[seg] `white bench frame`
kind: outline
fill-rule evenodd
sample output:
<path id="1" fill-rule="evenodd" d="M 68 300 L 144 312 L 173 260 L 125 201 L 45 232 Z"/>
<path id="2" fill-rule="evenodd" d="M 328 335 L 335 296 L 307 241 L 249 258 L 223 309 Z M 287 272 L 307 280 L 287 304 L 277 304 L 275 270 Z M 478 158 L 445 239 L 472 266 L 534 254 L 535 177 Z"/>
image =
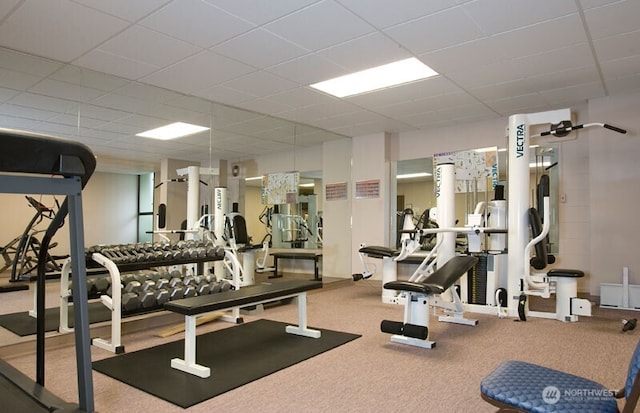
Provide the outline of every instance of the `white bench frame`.
<path id="1" fill-rule="evenodd" d="M 197 317 L 219 311 L 224 311 L 238 309 L 238 307 L 227 307 L 229 308 L 220 309 L 195 315 L 185 315 L 184 359 L 177 358 L 171 359 L 171 367 L 202 378 L 206 378 L 210 377 L 211 371 L 209 367 L 197 364 L 196 359 L 196 321 Z M 310 329 L 307 325 L 307 291 L 291 294 L 287 294 L 276 298 L 272 298 L 253 302 L 248 305 L 257 305 L 278 300 L 297 297 L 298 311 L 298 326 L 288 325 L 285 329 L 286 333 L 298 335 L 313 338 L 320 338 L 321 334 L 319 330 Z"/>

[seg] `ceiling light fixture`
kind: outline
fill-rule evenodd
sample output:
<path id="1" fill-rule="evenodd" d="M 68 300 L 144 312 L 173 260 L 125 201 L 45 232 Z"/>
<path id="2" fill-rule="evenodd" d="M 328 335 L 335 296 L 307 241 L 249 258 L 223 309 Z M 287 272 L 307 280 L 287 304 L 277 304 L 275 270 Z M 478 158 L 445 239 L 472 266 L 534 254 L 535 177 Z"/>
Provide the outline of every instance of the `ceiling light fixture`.
<path id="1" fill-rule="evenodd" d="M 430 173 L 422 172 L 418 172 L 420 173 L 413 173 L 401 174 L 396 176 L 396 179 L 407 179 L 411 178 L 428 177 L 433 175 Z"/>
<path id="2" fill-rule="evenodd" d="M 176 122 L 168 125 L 136 134 L 136 136 L 163 140 L 168 140 L 186 136 L 201 132 L 210 129 L 206 127 L 180 122 Z"/>
<path id="3" fill-rule="evenodd" d="M 424 64 L 419 60 L 415 58 L 410 58 L 399 61 L 353 73 L 310 85 L 314 88 L 340 98 L 400 85 L 438 75 L 438 73 Z"/>

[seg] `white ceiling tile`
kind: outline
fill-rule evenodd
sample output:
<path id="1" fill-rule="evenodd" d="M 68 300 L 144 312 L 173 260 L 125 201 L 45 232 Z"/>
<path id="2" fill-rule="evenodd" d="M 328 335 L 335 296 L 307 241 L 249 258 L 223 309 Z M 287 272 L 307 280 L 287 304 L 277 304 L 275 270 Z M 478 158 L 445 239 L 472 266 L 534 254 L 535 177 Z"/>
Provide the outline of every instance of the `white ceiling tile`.
<path id="1" fill-rule="evenodd" d="M 477 26 L 464 12 L 459 6 L 452 8 L 415 20 L 386 29 L 385 33 L 389 35 L 394 40 L 402 44 L 414 54 L 421 54 L 447 47 L 457 44 L 475 40 L 485 36 Z M 450 29 L 455 26 L 455 30 Z"/>
<path id="2" fill-rule="evenodd" d="M 4 20 L 8 14 L 12 11 L 21 0 L 5 0 L 0 3 L 0 21 Z"/>
<path id="3" fill-rule="evenodd" d="M 71 126 L 78 127 L 79 124 L 81 127 L 96 128 L 106 123 L 104 120 L 97 119 L 93 119 L 85 116 L 78 116 L 77 112 L 76 114 L 69 113 L 60 114 L 50 119 L 50 121 L 56 123 Z"/>
<path id="4" fill-rule="evenodd" d="M 266 30 L 258 28 L 229 40 L 211 49 L 212 51 L 254 67 L 259 68 L 264 68 L 285 62 L 308 53 L 308 51 Z"/>
<path id="5" fill-rule="evenodd" d="M 316 104 L 330 104 L 341 105 L 345 101 L 320 92 L 315 89 L 308 87 L 296 87 L 298 88 L 292 89 L 269 96 L 269 100 L 291 108 L 311 105 Z"/>
<path id="6" fill-rule="evenodd" d="M 129 113 L 124 111 L 124 107 L 122 110 L 104 107 L 103 106 L 91 105 L 83 104 L 85 105 L 79 105 L 78 110 L 81 122 L 82 124 L 82 119 L 86 118 L 97 119 L 102 120 L 106 122 L 111 121 L 115 121 L 131 115 Z"/>
<path id="7" fill-rule="evenodd" d="M 31 75 L 27 73 L 4 69 L 0 68 L 0 87 L 13 88 L 16 90 L 26 90 L 42 79 L 38 76 Z"/>
<path id="8" fill-rule="evenodd" d="M 564 104 L 569 105 L 574 105 L 578 102 L 583 102 L 593 98 L 604 96 L 604 89 L 600 82 L 591 82 L 593 83 L 574 84 L 566 87 L 562 87 L 554 89 L 541 91 L 541 93 L 548 102 L 553 102 L 554 105 L 560 105 Z"/>
<path id="9" fill-rule="evenodd" d="M 342 75 L 347 73 L 345 69 L 316 54 L 310 54 L 276 66 L 267 69 L 270 73 L 289 79 L 302 85 L 308 85 Z"/>
<path id="10" fill-rule="evenodd" d="M 253 99 L 242 104 L 244 108 L 258 112 L 267 114 L 274 115 L 290 109 L 292 107 L 267 99 Z"/>
<path id="11" fill-rule="evenodd" d="M 611 3 L 619 1 L 620 0 L 580 0 L 580 4 L 583 9 L 586 10 L 596 7 L 599 7 Z"/>
<path id="12" fill-rule="evenodd" d="M 536 86 L 528 83 L 519 78 L 518 80 L 507 82 L 491 84 L 471 89 L 469 93 L 484 101 L 493 101 L 508 98 L 512 96 L 517 96 L 526 95 L 539 92 L 539 90 Z"/>
<path id="13" fill-rule="evenodd" d="M 87 102 L 104 94 L 104 92 L 97 89 L 90 88 L 50 79 L 46 79 L 28 89 L 31 92 L 42 95 L 66 99 L 78 102 Z"/>
<path id="14" fill-rule="evenodd" d="M 230 80 L 254 71 L 255 69 L 217 54 L 207 51 L 203 52 L 184 60 L 174 65 L 154 73 L 142 79 L 142 81 L 173 90 L 178 90 L 188 94 L 194 93 L 201 89 L 211 86 L 225 83 Z"/>
<path id="15" fill-rule="evenodd" d="M 596 40 L 593 43 L 596 54 L 599 60 L 604 61 L 625 58 L 631 56 L 635 56 L 640 54 L 640 30 L 634 32 L 621 34 L 621 35 L 607 37 L 602 39 Z"/>
<path id="16" fill-rule="evenodd" d="M 607 90 L 610 94 L 627 93 L 631 91 L 635 91 L 640 90 L 640 74 L 635 74 L 623 77 L 619 77 L 612 79 L 607 79 L 606 82 Z"/>
<path id="17" fill-rule="evenodd" d="M 129 79 L 137 80 L 158 70 L 160 68 L 141 62 L 128 59 L 121 56 L 115 55 L 95 49 L 76 59 L 74 63 L 90 69 L 99 70 L 103 70 L 116 76 Z"/>
<path id="18" fill-rule="evenodd" d="M 41 77 L 47 76 L 54 72 L 64 65 L 62 63 L 10 50 L 0 48 L 0 68 L 8 69 L 14 71 Z"/>
<path id="19" fill-rule="evenodd" d="M 0 45 L 4 45 L 14 49 L 64 62 L 68 62 L 76 58 L 123 29 L 128 25 L 125 21 L 66 0 L 49 0 L 44 2 L 37 0 L 25 0 L 15 12 L 0 25 Z M 22 28 L 31 28 L 26 31 Z"/>
<path id="20" fill-rule="evenodd" d="M 69 100 L 32 93 L 26 92 L 28 93 L 22 93 L 13 98 L 9 101 L 11 104 L 34 108 L 57 113 L 64 113 L 74 108 L 79 107 L 77 103 Z"/>
<path id="21" fill-rule="evenodd" d="M 537 74 L 548 72 L 554 72 L 592 65 L 594 65 L 594 57 L 588 44 L 584 43 L 567 47 L 546 51 L 539 54 L 512 59 L 510 63 L 524 76 L 534 76 Z"/>
<path id="22" fill-rule="evenodd" d="M 137 82 L 130 82 L 112 91 L 117 94 L 135 98 L 138 99 L 161 103 L 171 102 L 182 98 L 184 95 L 174 91 L 159 88 Z"/>
<path id="23" fill-rule="evenodd" d="M 340 5 L 332 1 L 323 1 L 277 20 L 264 26 L 268 30 L 280 36 L 309 50 L 319 50 L 351 39 L 372 32 L 374 28 Z"/>
<path id="24" fill-rule="evenodd" d="M 318 54 L 337 64 L 355 72 L 361 70 L 412 57 L 410 53 L 388 38 L 379 32 L 377 32 L 328 48 Z"/>
<path id="25" fill-rule="evenodd" d="M 537 93 L 530 93 L 530 94 L 515 96 L 508 96 L 504 98 L 488 101 L 487 105 L 497 112 L 504 115 L 509 115 L 515 113 L 520 113 L 525 110 L 534 107 L 543 107 L 548 104 L 541 94 Z"/>
<path id="26" fill-rule="evenodd" d="M 589 33 L 593 39 L 598 39 L 638 30 L 638 16 L 640 16 L 640 3 L 636 0 L 629 0 L 625 1 L 621 1 L 609 4 L 605 6 L 584 11 L 585 18 L 589 28 Z"/>
<path id="27" fill-rule="evenodd" d="M 246 20 L 256 25 L 262 25 L 271 21 L 287 15 L 319 1 L 317 0 L 289 0 L 267 1 L 250 2 L 233 0 L 204 0 L 207 2 L 236 16 L 242 16 L 242 19 Z"/>
<path id="28" fill-rule="evenodd" d="M 624 58 L 602 62 L 601 65 L 602 72 L 606 83 L 611 79 L 630 76 L 640 72 L 640 55 L 635 55 Z"/>
<path id="29" fill-rule="evenodd" d="M 51 119 L 60 113 L 62 113 L 44 109 L 39 109 L 34 105 L 30 105 L 23 100 L 20 104 L 14 104 L 13 101 L 18 99 L 17 97 L 10 100 L 11 103 L 5 103 L 0 106 L 0 116 L 14 117 L 16 118 L 31 119 L 39 121 Z M 28 127 L 27 130 L 31 130 Z"/>
<path id="30" fill-rule="evenodd" d="M 170 0 L 137 0 L 133 1 L 127 0 L 111 0 L 107 1 L 101 0 L 71 0 L 77 3 L 82 4 L 86 6 L 131 22 L 134 22 L 167 3 Z"/>
<path id="31" fill-rule="evenodd" d="M 494 36 L 495 42 L 495 46 L 500 48 L 512 58 L 517 58 L 530 55 L 534 55 L 546 52 L 550 50 L 563 48 L 571 46 L 584 44 L 587 40 L 585 33 L 580 20 L 577 15 L 571 15 L 551 21 L 548 21 L 500 34 Z"/>
<path id="32" fill-rule="evenodd" d="M 227 104 L 236 106 L 241 105 L 256 98 L 256 96 L 249 94 L 222 85 L 218 85 L 193 92 L 199 97 L 213 101 L 225 102 Z"/>
<path id="33" fill-rule="evenodd" d="M 543 91 L 563 88 L 581 84 L 587 84 L 599 81 L 599 76 L 595 66 L 587 66 L 585 67 L 557 72 L 548 73 L 535 76 L 527 77 L 524 81 L 539 91 Z"/>
<path id="34" fill-rule="evenodd" d="M 259 97 L 263 97 L 271 95 L 295 88 L 300 85 L 265 71 L 257 71 L 224 83 L 224 86 L 246 93 L 251 93 Z"/>
<path id="35" fill-rule="evenodd" d="M 18 95 L 20 92 L 16 90 L 7 88 L 0 87 L 0 102 L 4 102 Z"/>
<path id="36" fill-rule="evenodd" d="M 198 0 L 174 0 L 166 6 L 140 21 L 139 24 L 165 34 L 204 48 L 211 47 L 253 28 L 253 25 L 205 2 Z"/>
<path id="37" fill-rule="evenodd" d="M 427 65 L 441 74 L 446 74 L 460 70 L 466 67 L 475 67 L 481 65 L 485 65 L 489 62 L 493 62 L 506 60 L 510 57 L 502 48 L 497 46 L 494 38 L 489 37 L 475 40 L 430 52 L 420 55 L 420 59 Z"/>
<path id="38" fill-rule="evenodd" d="M 491 35 L 515 29 L 564 16 L 577 13 L 576 3 L 572 1 L 544 0 L 530 1 L 532 0 L 479 0 L 470 2 L 461 6 L 468 14 L 480 27 L 486 35 Z"/>
<path id="39" fill-rule="evenodd" d="M 201 49 L 188 43 L 140 26 L 132 26 L 107 41 L 99 46 L 98 50 L 114 55 L 120 56 L 133 61 L 139 61 L 157 67 L 164 67 L 183 59 L 200 51 Z"/>
<path id="40" fill-rule="evenodd" d="M 524 77 L 518 67 L 510 61 L 498 61 L 482 66 L 466 66 L 457 71 L 448 74 L 448 77 L 459 86 L 467 90 L 492 84 L 513 81 Z"/>
<path id="41" fill-rule="evenodd" d="M 404 0 L 400 5 L 396 2 L 385 0 L 336 0 L 340 3 L 359 15 L 377 28 L 382 29 L 427 15 L 455 6 L 457 2 L 453 0 Z"/>
<path id="42" fill-rule="evenodd" d="M 64 82 L 89 87 L 107 92 L 118 88 L 130 82 L 130 80 L 106 74 L 102 72 L 89 69 L 72 65 L 65 65 L 50 76 L 50 78 Z"/>

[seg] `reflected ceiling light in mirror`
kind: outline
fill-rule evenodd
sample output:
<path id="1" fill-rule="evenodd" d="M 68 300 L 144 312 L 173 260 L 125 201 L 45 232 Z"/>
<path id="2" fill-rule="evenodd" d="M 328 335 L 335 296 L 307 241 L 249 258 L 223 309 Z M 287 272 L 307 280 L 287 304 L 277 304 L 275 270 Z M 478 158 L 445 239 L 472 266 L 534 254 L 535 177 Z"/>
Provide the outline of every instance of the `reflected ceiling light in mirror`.
<path id="1" fill-rule="evenodd" d="M 430 173 L 425 172 L 421 172 L 419 173 L 411 173 L 398 175 L 397 174 L 396 179 L 408 179 L 413 178 L 428 177 L 433 175 Z"/>
<path id="2" fill-rule="evenodd" d="M 438 75 L 439 74 L 416 58 L 410 58 L 399 61 L 353 73 L 310 85 L 311 87 L 340 98 L 387 88 L 404 84 Z"/>
<path id="3" fill-rule="evenodd" d="M 136 136 L 162 140 L 168 140 L 186 136 L 201 132 L 210 129 L 206 127 L 180 122 L 176 122 L 164 126 L 136 134 Z"/>
<path id="4" fill-rule="evenodd" d="M 260 176 L 255 176 L 253 177 L 249 177 L 245 178 L 245 182 L 246 181 L 260 180 L 264 177 Z"/>

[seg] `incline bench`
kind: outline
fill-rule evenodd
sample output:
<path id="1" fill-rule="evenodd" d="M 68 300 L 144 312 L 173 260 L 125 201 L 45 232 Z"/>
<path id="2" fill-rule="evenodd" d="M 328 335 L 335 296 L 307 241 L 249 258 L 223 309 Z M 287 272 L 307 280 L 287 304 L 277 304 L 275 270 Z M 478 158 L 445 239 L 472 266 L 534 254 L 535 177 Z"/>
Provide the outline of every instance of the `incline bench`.
<path id="1" fill-rule="evenodd" d="M 171 359 L 171 367 L 203 378 L 210 377 L 210 368 L 196 363 L 196 317 L 210 312 L 228 310 L 240 307 L 260 304 L 276 300 L 297 297 L 298 301 L 298 326 L 286 326 L 286 332 L 293 334 L 316 338 L 320 338 L 321 332 L 307 327 L 306 291 L 323 287 L 321 283 L 315 281 L 294 280 L 274 283 L 258 284 L 220 293 L 176 300 L 165 303 L 164 308 L 169 311 L 185 315 L 185 354 L 184 359 Z"/>
<path id="2" fill-rule="evenodd" d="M 314 260 L 314 280 L 319 281 L 322 279 L 319 275 L 319 261 L 322 257 L 322 252 L 286 251 L 288 252 L 276 252 L 270 254 L 274 260 L 274 266 L 273 275 L 268 278 L 278 278 L 282 277 L 282 274 L 278 274 L 278 260 L 281 259 Z"/>

